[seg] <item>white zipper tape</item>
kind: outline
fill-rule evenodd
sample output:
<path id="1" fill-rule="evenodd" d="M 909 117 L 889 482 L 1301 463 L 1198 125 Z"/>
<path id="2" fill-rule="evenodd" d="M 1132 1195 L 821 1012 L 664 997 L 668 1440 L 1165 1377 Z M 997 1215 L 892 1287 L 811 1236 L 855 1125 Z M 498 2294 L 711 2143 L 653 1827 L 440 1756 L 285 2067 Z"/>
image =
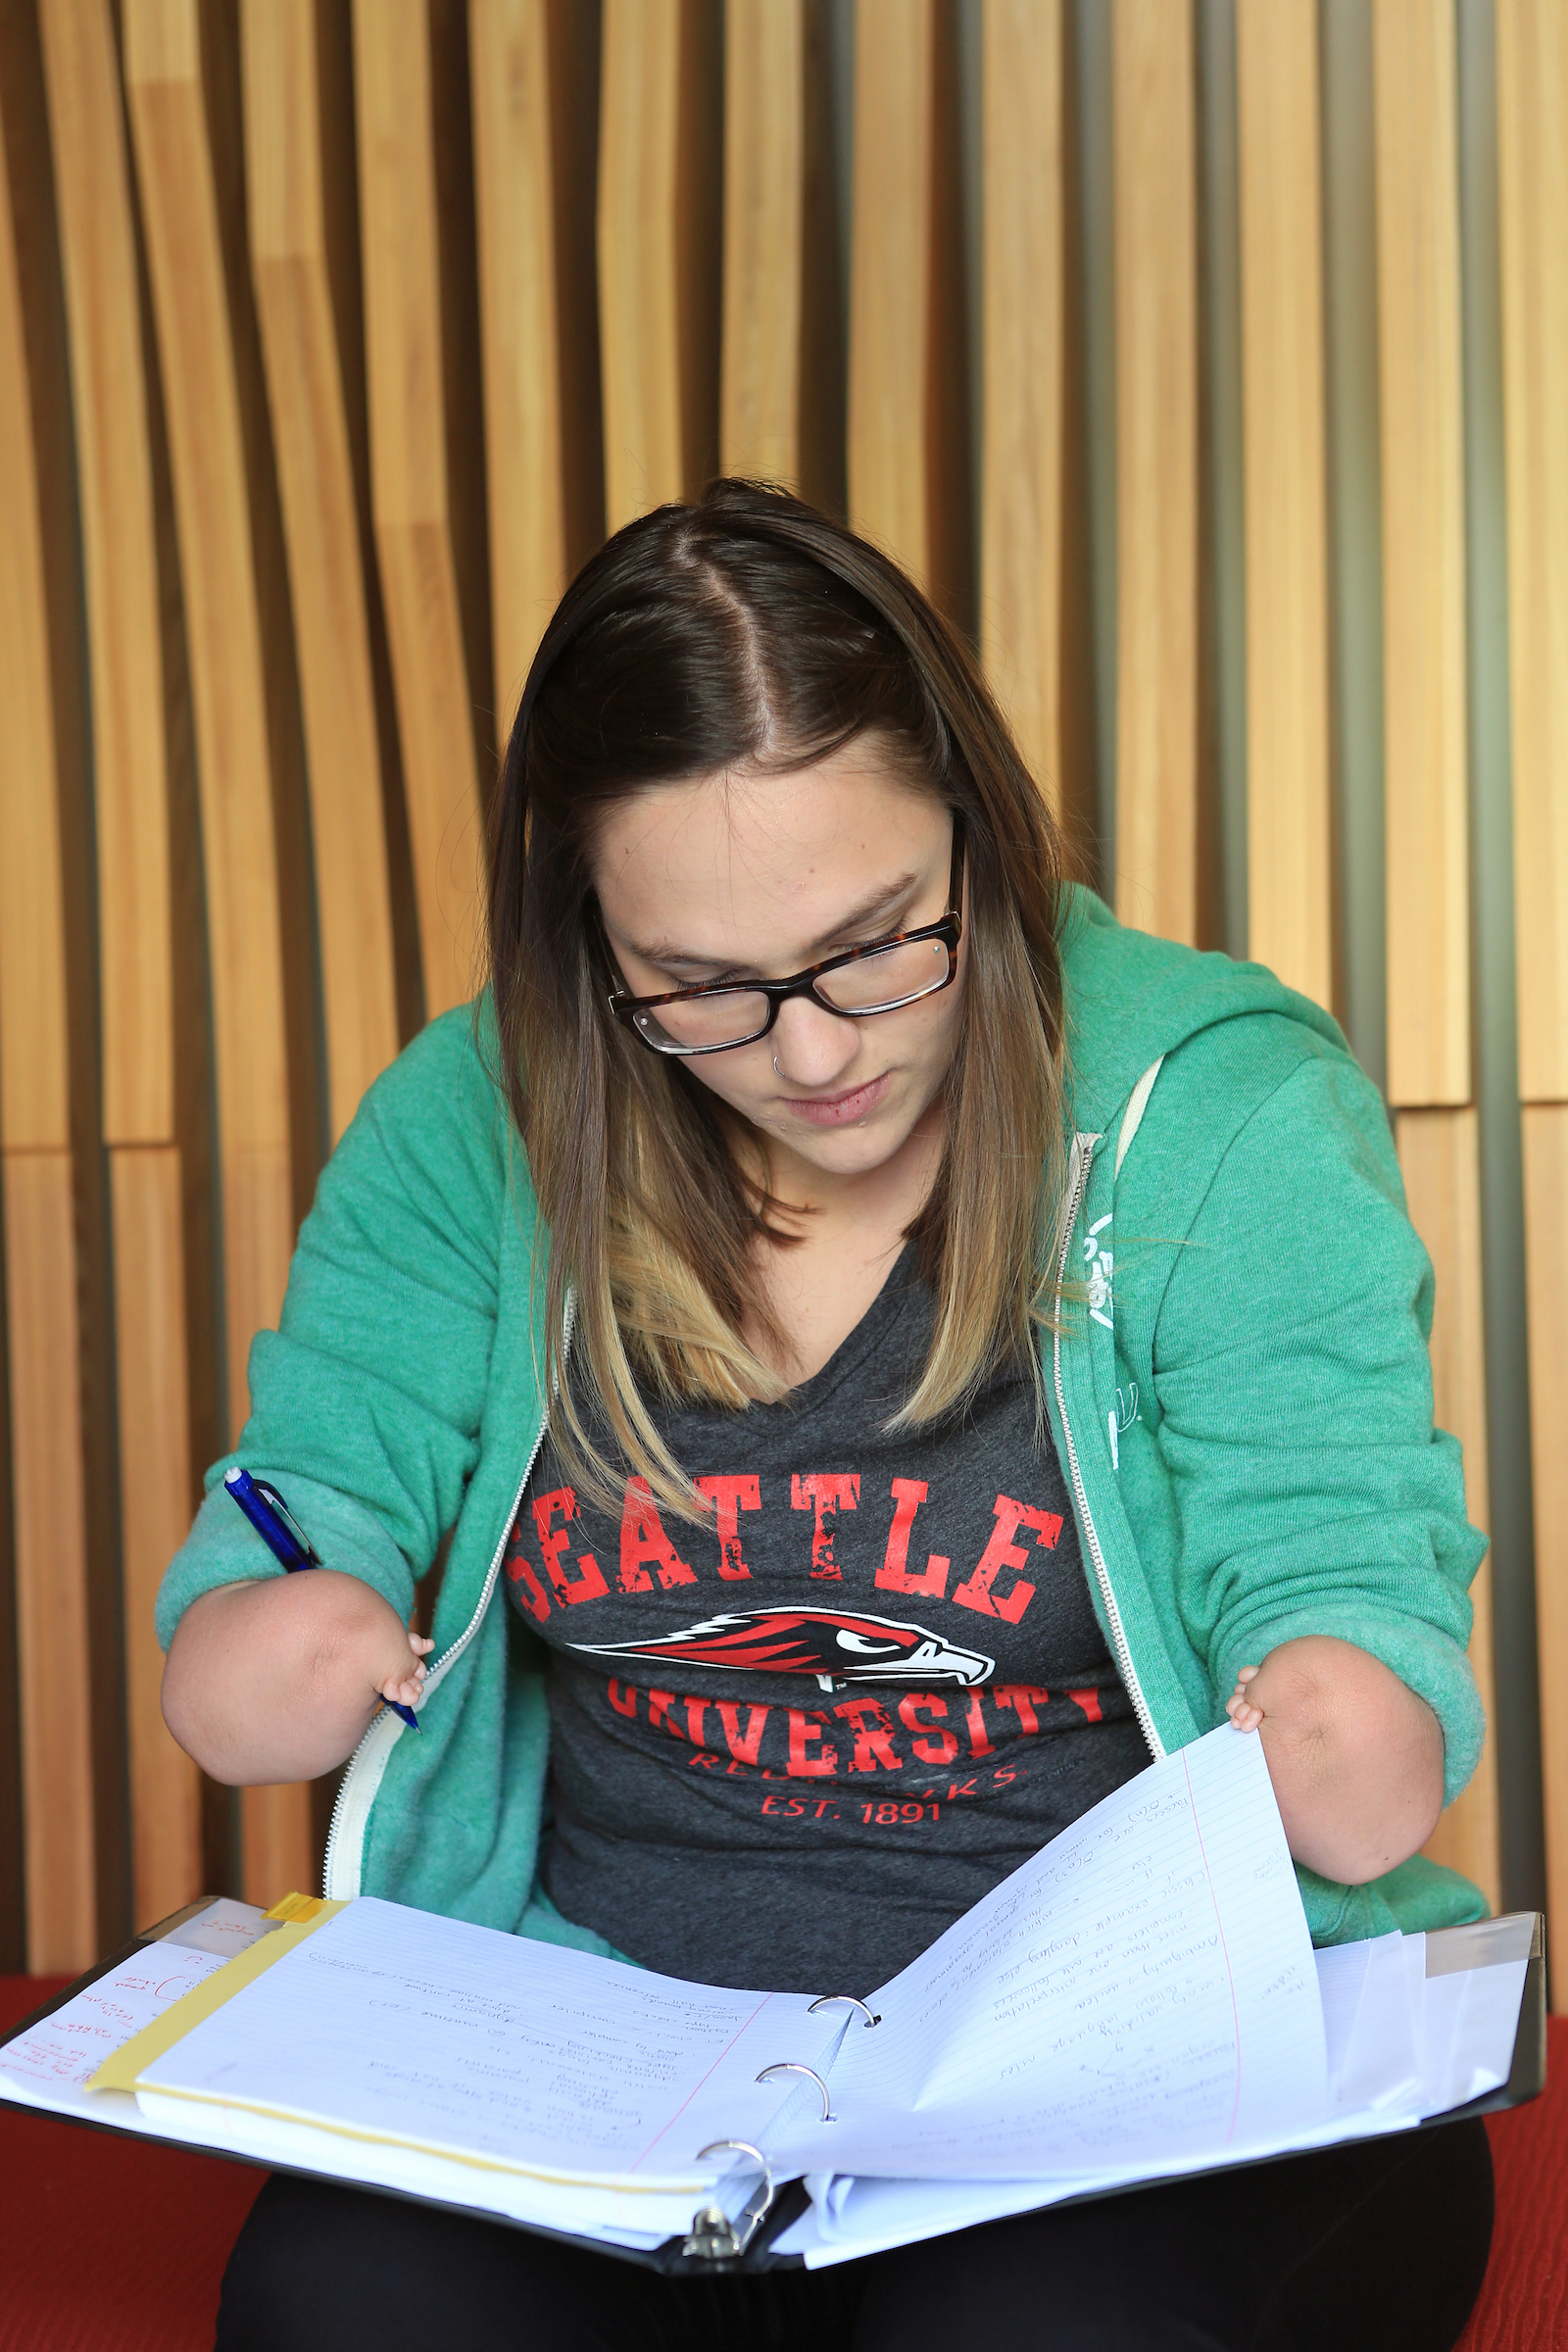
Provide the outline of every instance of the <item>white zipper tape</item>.
<path id="1" fill-rule="evenodd" d="M 1074 1134 L 1069 1198 L 1063 1222 L 1061 1247 L 1056 1274 L 1054 1350 L 1054 1382 L 1075 1499 L 1111 1636 L 1116 1662 L 1152 1759 L 1161 1761 L 1166 1751 L 1153 1723 L 1152 1715 L 1134 1667 L 1122 1619 L 1089 1503 L 1065 1402 L 1061 1358 L 1062 1291 L 1073 1231 L 1087 1185 L 1098 1135 Z"/>
<path id="2" fill-rule="evenodd" d="M 330 1899 L 347 1899 L 360 1893 L 365 1829 L 395 1742 L 407 1727 L 388 1707 L 378 1710 L 349 1760 L 333 1807 L 323 1860 L 323 1893 Z M 427 1672 L 421 1705 L 473 1639 L 496 1588 L 507 1542 L 549 1427 L 549 1403 L 498 1540 L 477 1603 L 462 1634 Z M 564 1312 L 562 1366 L 568 1352 L 575 1316 L 575 1291 L 568 1288 Z M 551 1394 L 559 1391 L 559 1375 Z"/>

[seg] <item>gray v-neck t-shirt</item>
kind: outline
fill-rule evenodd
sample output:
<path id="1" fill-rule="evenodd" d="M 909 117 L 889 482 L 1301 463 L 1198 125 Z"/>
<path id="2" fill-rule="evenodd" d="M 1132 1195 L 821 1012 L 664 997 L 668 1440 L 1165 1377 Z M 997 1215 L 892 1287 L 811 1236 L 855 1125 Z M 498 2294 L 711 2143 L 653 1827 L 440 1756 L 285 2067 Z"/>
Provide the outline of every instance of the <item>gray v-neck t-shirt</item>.
<path id="1" fill-rule="evenodd" d="M 1066 1486 L 1026 1366 L 998 1371 L 961 1417 L 895 1436 L 882 1426 L 912 1389 L 930 1344 L 932 1301 L 906 1249 L 870 1309 L 823 1368 L 776 1405 L 677 1410 L 660 1420 L 670 1450 L 714 1508 L 706 1526 L 662 1515 L 642 1482 L 622 1477 L 620 1515 L 578 1500 L 546 1436 L 506 1548 L 507 1591 L 521 1619 L 548 1645 L 552 1744 L 544 1886 L 559 1909 L 648 1967 L 732 1986 L 865 1992 L 894 1974 L 1000 1880 L 1149 1760 L 1091 1604 Z"/>

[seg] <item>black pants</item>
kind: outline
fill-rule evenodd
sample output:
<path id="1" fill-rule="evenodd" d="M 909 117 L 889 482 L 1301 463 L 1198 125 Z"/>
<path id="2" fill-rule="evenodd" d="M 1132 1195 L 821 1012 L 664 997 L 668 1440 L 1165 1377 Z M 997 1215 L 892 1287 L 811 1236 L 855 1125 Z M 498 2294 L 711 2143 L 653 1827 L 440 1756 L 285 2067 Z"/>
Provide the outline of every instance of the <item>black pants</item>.
<path id="1" fill-rule="evenodd" d="M 916 2346 L 991 2344 L 1017 2352 L 1449 2352 L 1483 2281 L 1493 2221 L 1493 2176 L 1484 2126 L 1474 2121 L 1008 2220 L 820 2272 L 682 2280 L 494 2224 L 275 2175 L 264 2188 L 234 2249 L 223 2283 L 216 2352 L 770 2352 L 796 2344 L 815 2352 L 909 2352 Z"/>

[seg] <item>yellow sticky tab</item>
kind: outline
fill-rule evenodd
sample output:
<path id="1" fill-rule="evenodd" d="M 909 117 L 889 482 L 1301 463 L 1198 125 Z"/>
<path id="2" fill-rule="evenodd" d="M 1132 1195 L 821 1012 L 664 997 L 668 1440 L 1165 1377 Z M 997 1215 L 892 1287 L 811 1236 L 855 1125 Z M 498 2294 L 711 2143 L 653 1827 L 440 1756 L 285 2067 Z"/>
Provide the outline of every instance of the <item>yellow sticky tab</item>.
<path id="1" fill-rule="evenodd" d="M 88 2090 L 111 2089 L 134 2092 L 140 2075 L 202 2022 L 346 1906 L 343 1902 L 292 1897 L 312 1906 L 313 1916 L 285 1923 L 265 1934 L 171 2005 L 164 2013 L 106 2058 L 85 2086 Z"/>
<path id="2" fill-rule="evenodd" d="M 291 1892 L 282 1897 L 263 1915 L 269 1920 L 289 1923 L 299 1923 L 316 1919 L 325 1907 L 324 1898 Z"/>

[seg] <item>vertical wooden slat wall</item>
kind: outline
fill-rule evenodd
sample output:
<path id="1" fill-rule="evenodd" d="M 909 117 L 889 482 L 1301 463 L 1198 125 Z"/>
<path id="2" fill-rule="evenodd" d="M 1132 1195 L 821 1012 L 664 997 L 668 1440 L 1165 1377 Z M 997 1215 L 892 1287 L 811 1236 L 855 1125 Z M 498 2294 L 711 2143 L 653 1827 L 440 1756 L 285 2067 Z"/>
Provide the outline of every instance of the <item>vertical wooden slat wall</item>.
<path id="1" fill-rule="evenodd" d="M 1057 0 L 990 0 L 983 21 L 982 81 L 983 249 L 979 645 L 989 681 L 1010 719 L 1024 757 L 1054 811 L 1071 825 L 1082 791 L 1064 727 L 1064 636 L 1070 601 L 1084 590 L 1067 572 L 1068 445 L 1068 215 L 1064 12 Z"/>
<path id="2" fill-rule="evenodd" d="M 826 88 L 827 19 L 823 0 L 727 0 L 724 46 L 724 136 L 719 455 L 722 471 L 779 482 L 834 512 L 844 505 L 844 416 L 834 226 L 829 211 L 831 154 Z"/>
<path id="3" fill-rule="evenodd" d="M 482 522 L 482 455 L 478 388 L 468 333 L 475 260 L 455 208 L 471 200 L 471 182 L 457 177 L 466 159 L 466 28 L 455 0 L 355 0 L 354 46 L 372 509 L 400 727 L 426 1013 L 430 1018 L 470 997 L 474 985 L 478 882 L 483 870 L 481 778 L 493 738 L 488 604 Z"/>
<path id="4" fill-rule="evenodd" d="M 116 1290 L 116 1371 L 134 1917 L 156 1919 L 191 1900 L 203 1887 L 200 1776 L 164 1726 L 159 1697 L 163 1662 L 153 1634 L 152 1605 L 164 1567 L 184 1534 L 195 1498 L 187 1320 L 185 1168 L 176 1108 L 175 895 L 172 862 L 171 755 L 153 460 L 127 143 L 118 51 L 109 0 L 45 0 L 40 13 L 70 336 L 94 738 L 104 1138 L 108 1148 Z"/>
<path id="5" fill-rule="evenodd" d="M 1412 1217 L 1434 1260 L 1438 1296 L 1432 1348 L 1437 1418 L 1463 1444 L 1469 1516 L 1485 1530 L 1489 1506 L 1478 1121 L 1472 1099 L 1468 753 L 1456 56 L 1454 12 L 1430 0 L 1375 0 L 1373 21 L 1383 551 L 1388 1089 Z M 1468 1790 L 1445 1818 L 1430 1851 L 1475 1878 L 1495 1903 L 1500 1893 L 1494 1741 Z M 1490 1562 L 1475 1579 L 1472 1659 L 1490 1715 L 1493 1678 Z"/>
<path id="6" fill-rule="evenodd" d="M 720 452 L 723 471 L 799 484 L 802 472 L 801 362 L 807 227 L 805 215 L 807 11 L 803 0 L 729 0 L 725 21 L 725 66 Z"/>
<path id="7" fill-rule="evenodd" d="M 248 1412 L 247 1359 L 253 1332 L 277 1322 L 296 1224 L 298 1164 L 310 1148 L 301 1132 L 305 1008 L 288 1003 L 291 946 L 299 953 L 306 874 L 286 854 L 286 801 L 301 783 L 287 701 L 291 675 L 276 551 L 266 544 L 270 472 L 233 169 L 238 162 L 237 54 L 214 36 L 235 26 L 191 0 L 128 0 L 123 13 L 124 66 L 168 419 L 199 771 L 220 1147 L 229 1437 L 236 1438 Z M 247 1893 L 274 1899 L 277 1886 L 308 1881 L 312 1857 L 307 1789 L 254 1788 L 243 1792 L 243 1883 Z"/>
<path id="8" fill-rule="evenodd" d="M 96 1627 L 87 1532 L 104 1499 L 90 1491 L 84 1394 L 80 1191 L 93 1139 L 83 1132 L 83 1072 L 93 1048 L 82 992 L 85 903 L 80 849 L 85 774 L 74 571 L 72 457 L 54 301 L 50 195 L 36 26 L 14 9 L 0 16 L 0 1179 L 3 1183 L 27 1963 L 32 1970 L 79 1968 L 114 1923 L 101 1923 L 96 1864 L 104 1832 L 94 1766 L 94 1691 L 88 1657 Z"/>
<path id="9" fill-rule="evenodd" d="M 1555 2004 L 1568 2006 L 1568 1710 L 1561 1697 L 1568 1676 L 1568 1448 L 1563 1440 L 1563 1400 L 1568 1395 L 1568 17 L 1555 0 L 1497 0 L 1496 42 L 1519 1057 L 1524 1161 L 1532 1446 L 1547 1876 Z"/>
<path id="10" fill-rule="evenodd" d="M 1239 464 L 1244 493 L 1246 907 L 1250 951 L 1326 1004 L 1343 994 L 1330 658 L 1320 13 L 1316 0 L 1237 0 L 1235 87 L 1200 94 L 1197 0 L 1110 0 L 1106 414 L 1088 415 L 1079 16 L 1064 0 L 981 0 L 972 184 L 960 172 L 963 74 L 956 0 L 858 0 L 852 73 L 823 0 L 0 0 L 0 1165 L 25 1859 L 16 1890 L 32 1965 L 70 1967 L 190 1892 L 215 1857 L 198 1776 L 162 1728 L 150 1601 L 206 1458 L 243 1424 L 250 1338 L 273 1320 L 318 1159 L 402 1039 L 473 986 L 489 779 L 524 675 L 561 588 L 607 531 L 725 467 L 779 479 L 857 522 L 904 560 L 969 635 L 1082 858 L 1113 828 L 1112 891 L 1124 918 L 1200 945 L 1220 936 L 1213 701 L 1214 467 Z M 1480 1128 L 1472 1062 L 1462 365 L 1454 23 L 1447 0 L 1372 0 L 1383 577 L 1388 1088 L 1411 1208 L 1438 1269 L 1432 1348 L 1438 1417 L 1463 1441 L 1471 1516 L 1488 1522 Z M 1568 15 L 1552 0 L 1496 0 L 1519 1034 L 1547 1842 L 1554 1928 L 1568 1944 L 1568 1454 L 1556 1432 L 1568 1377 Z M 1213 451 L 1201 129 L 1221 104 L 1237 127 L 1241 448 Z M 1114 777 L 1093 774 L 1088 482 L 1090 446 L 1113 451 L 1114 510 Z M 314 1868 L 310 1791 L 246 1792 L 242 1888 L 270 1899 Z M 1495 1771 L 1492 1751 L 1431 1846 L 1499 1895 Z M 1472 1656 L 1491 1693 L 1490 1584 L 1482 1575 Z M 88 719 L 97 872 L 85 858 Z"/>
<path id="11" fill-rule="evenodd" d="M 612 531 L 662 503 L 694 494 L 712 470 L 717 452 L 719 221 L 721 155 L 718 0 L 605 0 L 603 15 L 597 240 L 607 527 Z"/>
<path id="12" fill-rule="evenodd" d="M 342 1134 L 369 1082 L 394 1057 L 399 1042 L 393 928 L 365 551 L 363 408 L 349 399 L 344 357 L 358 350 L 360 333 L 348 28 L 310 0 L 244 0 L 241 19 L 249 241 L 287 549 L 309 776 L 332 1138 Z"/>
<path id="13" fill-rule="evenodd" d="M 1200 396 L 1197 89 L 1193 0 L 1112 0 L 1117 620 L 1115 904 L 1121 919 L 1192 945 L 1211 944 L 1210 845 L 1204 838 L 1200 533 Z"/>
<path id="14" fill-rule="evenodd" d="M 1313 1000 L 1333 1008 L 1336 993 L 1332 841 L 1325 384 L 1317 0 L 1239 0 L 1236 16 L 1246 598 L 1249 953 Z"/>
<path id="15" fill-rule="evenodd" d="M 855 131 L 849 351 L 847 482 L 850 521 L 899 560 L 950 616 L 968 628 L 971 588 L 956 141 L 955 24 L 951 0 L 858 0 L 856 19 Z"/>
<path id="16" fill-rule="evenodd" d="M 471 0 L 469 24 L 488 504 L 494 692 L 499 735 L 505 737 L 535 649 L 566 580 L 603 535 L 604 506 L 592 237 L 596 88 L 593 12 L 564 0 Z"/>
<path id="17" fill-rule="evenodd" d="M 1467 714 L 1455 30 L 1451 11 L 1433 0 L 1374 0 L 1373 24 L 1384 576 L 1384 659 L 1389 1096 L 1396 1105 L 1464 1104 L 1471 1099 Z"/>

